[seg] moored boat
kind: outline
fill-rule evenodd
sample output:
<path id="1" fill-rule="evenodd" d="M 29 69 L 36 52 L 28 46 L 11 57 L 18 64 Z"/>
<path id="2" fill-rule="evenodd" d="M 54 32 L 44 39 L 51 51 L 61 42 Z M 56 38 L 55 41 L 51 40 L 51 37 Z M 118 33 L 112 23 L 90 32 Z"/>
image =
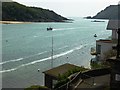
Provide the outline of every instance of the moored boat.
<path id="1" fill-rule="evenodd" d="M 53 29 L 54 28 L 50 27 L 46 29 L 48 30 L 46 31 L 53 30 Z"/>

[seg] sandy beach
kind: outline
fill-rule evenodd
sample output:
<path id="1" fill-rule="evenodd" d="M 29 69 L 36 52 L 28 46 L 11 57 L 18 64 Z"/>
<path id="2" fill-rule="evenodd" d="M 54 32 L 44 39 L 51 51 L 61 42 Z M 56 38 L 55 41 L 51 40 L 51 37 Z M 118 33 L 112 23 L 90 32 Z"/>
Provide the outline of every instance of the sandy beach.
<path id="1" fill-rule="evenodd" d="M 0 24 L 17 24 L 28 23 L 32 23 L 30 22 L 26 22 L 14 21 L 0 21 Z"/>

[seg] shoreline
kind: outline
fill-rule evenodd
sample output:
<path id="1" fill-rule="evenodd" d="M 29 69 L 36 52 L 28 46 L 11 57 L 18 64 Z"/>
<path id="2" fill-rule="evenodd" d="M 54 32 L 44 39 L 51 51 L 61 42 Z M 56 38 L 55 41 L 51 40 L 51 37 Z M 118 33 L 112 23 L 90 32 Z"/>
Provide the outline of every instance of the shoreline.
<path id="1" fill-rule="evenodd" d="M 35 23 L 51 23 L 49 22 L 30 22 L 18 21 L 0 21 L 0 24 L 22 24 Z M 56 22 L 59 23 L 74 23 L 71 21 L 72 22 L 68 21 L 65 21 L 63 22 Z M 52 21 L 52 23 L 53 23 L 53 22 Z M 54 21 L 54 23 L 55 23 L 55 22 Z"/>
<path id="2" fill-rule="evenodd" d="M 18 24 L 29 23 L 33 23 L 31 22 L 26 22 L 14 21 L 0 21 L 0 24 Z"/>

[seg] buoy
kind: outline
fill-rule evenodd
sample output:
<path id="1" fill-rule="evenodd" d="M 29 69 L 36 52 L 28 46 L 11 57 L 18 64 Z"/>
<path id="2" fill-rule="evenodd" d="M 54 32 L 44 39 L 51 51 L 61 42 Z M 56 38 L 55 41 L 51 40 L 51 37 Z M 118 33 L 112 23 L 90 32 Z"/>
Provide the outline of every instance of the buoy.
<path id="1" fill-rule="evenodd" d="M 94 36 L 95 37 L 97 37 L 96 33 Z"/>
<path id="2" fill-rule="evenodd" d="M 38 73 L 40 70 L 41 69 L 38 69 Z"/>

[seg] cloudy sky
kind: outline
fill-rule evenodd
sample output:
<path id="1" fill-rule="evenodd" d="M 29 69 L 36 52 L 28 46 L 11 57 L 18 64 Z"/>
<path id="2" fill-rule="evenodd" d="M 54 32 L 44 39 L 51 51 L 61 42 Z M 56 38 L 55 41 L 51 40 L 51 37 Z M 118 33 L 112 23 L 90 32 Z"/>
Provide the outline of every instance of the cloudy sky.
<path id="1" fill-rule="evenodd" d="M 16 1 L 22 4 L 29 6 L 41 7 L 43 8 L 52 10 L 61 15 L 66 17 L 70 17 L 74 16 L 79 17 L 89 16 L 89 15 L 93 16 L 97 13 L 102 10 L 106 7 L 110 5 L 117 5 L 119 1 L 120 0 L 13 0 Z"/>

